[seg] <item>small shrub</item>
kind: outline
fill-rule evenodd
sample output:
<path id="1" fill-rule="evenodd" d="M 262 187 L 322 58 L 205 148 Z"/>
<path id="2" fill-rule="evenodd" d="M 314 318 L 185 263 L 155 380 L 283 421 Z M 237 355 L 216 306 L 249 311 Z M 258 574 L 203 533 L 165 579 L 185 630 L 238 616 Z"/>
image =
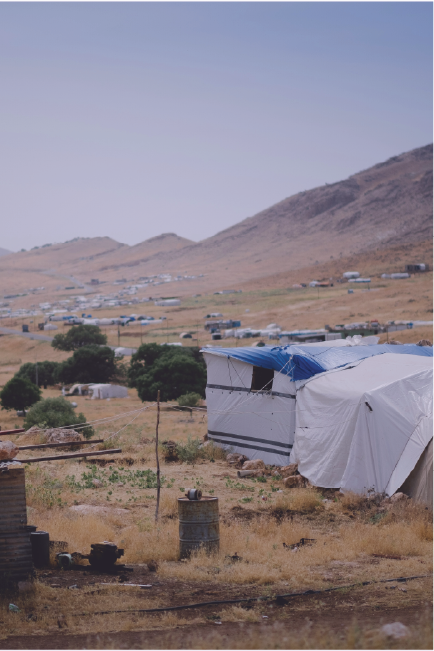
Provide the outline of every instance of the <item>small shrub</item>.
<path id="1" fill-rule="evenodd" d="M 28 412 L 24 423 L 27 428 L 36 426 L 42 429 L 49 428 L 58 428 L 67 427 L 87 423 L 84 414 L 75 412 L 71 404 L 62 397 L 58 398 L 47 398 L 36 403 Z M 87 440 L 95 433 L 91 426 L 87 426 L 79 430 Z"/>
<path id="2" fill-rule="evenodd" d="M 204 455 L 203 442 L 198 438 L 192 438 L 189 435 L 186 443 L 178 443 L 176 449 L 178 457 L 181 461 L 185 463 L 192 464 L 196 463 L 198 459 L 204 458 L 205 454 Z"/>
<path id="3" fill-rule="evenodd" d="M 179 406 L 184 407 L 195 407 L 202 399 L 201 395 L 195 392 L 191 392 L 180 396 L 177 400 Z"/>
<path id="4" fill-rule="evenodd" d="M 350 491 L 346 492 L 340 500 L 340 503 L 343 510 L 348 511 L 359 510 L 366 505 L 366 496 L 357 494 Z"/>

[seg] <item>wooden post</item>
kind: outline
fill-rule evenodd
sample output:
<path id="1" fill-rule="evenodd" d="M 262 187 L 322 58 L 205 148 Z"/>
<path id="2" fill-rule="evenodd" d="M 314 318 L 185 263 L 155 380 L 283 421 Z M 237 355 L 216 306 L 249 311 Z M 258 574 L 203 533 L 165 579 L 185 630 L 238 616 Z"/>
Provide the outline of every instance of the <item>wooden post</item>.
<path id="1" fill-rule="evenodd" d="M 156 434 L 156 454 L 157 476 L 157 500 L 155 516 L 155 521 L 158 522 L 159 509 L 160 493 L 160 487 L 161 489 L 160 480 L 160 468 L 159 464 L 158 443 L 159 442 L 158 435 L 159 424 L 160 412 L 160 390 L 158 390 L 157 399 L 157 411 Z"/>

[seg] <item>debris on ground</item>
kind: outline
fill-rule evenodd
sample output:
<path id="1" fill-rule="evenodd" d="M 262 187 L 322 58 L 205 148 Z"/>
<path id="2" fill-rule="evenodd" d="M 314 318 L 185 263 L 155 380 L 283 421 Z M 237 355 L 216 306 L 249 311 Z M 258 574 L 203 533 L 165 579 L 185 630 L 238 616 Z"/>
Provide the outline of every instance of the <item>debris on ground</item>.
<path id="1" fill-rule="evenodd" d="M 153 560 L 152 560 L 147 563 L 147 566 L 150 572 L 157 572 L 159 565 L 157 561 Z"/>
<path id="2" fill-rule="evenodd" d="M 101 569 L 112 567 L 120 557 L 124 555 L 124 549 L 118 549 L 116 544 L 106 541 L 102 543 L 97 543 L 91 544 L 91 552 L 87 557 L 91 566 Z"/>
<path id="3" fill-rule="evenodd" d="M 92 482 L 91 482 L 94 487 L 97 488 L 103 487 L 104 485 L 102 481 L 98 479 L 93 479 Z"/>
<path id="4" fill-rule="evenodd" d="M 389 498 L 390 502 L 393 503 L 409 500 L 408 496 L 401 492 L 397 492 Z"/>
<path id="5" fill-rule="evenodd" d="M 69 507 L 70 510 L 77 513 L 81 515 L 113 515 L 122 516 L 129 513 L 128 509 L 113 507 L 97 506 L 85 504 L 76 505 Z"/>
<path id="6" fill-rule="evenodd" d="M 243 560 L 242 557 L 239 556 L 237 552 L 236 551 L 234 555 L 227 555 L 225 556 L 225 560 L 232 562 L 239 562 Z"/>
<path id="7" fill-rule="evenodd" d="M 298 464 L 297 463 L 293 463 L 286 466 L 282 467 L 276 472 L 282 476 L 280 477 L 284 478 L 290 477 L 296 474 L 298 468 Z"/>
<path id="8" fill-rule="evenodd" d="M 230 465 L 234 466 L 238 469 L 242 468 L 243 465 L 248 459 L 245 455 L 236 453 L 229 453 L 226 458 L 227 463 Z"/>
<path id="9" fill-rule="evenodd" d="M 65 443 L 74 442 L 83 440 L 82 436 L 78 432 L 73 429 L 50 428 L 52 429 L 47 429 L 44 433 L 45 438 L 47 443 Z"/>
<path id="10" fill-rule="evenodd" d="M 6 440 L 4 441 L 0 441 L 0 461 L 5 461 L 14 459 L 18 455 L 19 449 L 12 441 Z"/>
<path id="11" fill-rule="evenodd" d="M 166 462 L 177 461 L 179 460 L 177 449 L 177 445 L 175 441 L 171 440 L 166 440 L 161 443 L 164 450 L 164 458 Z"/>
<path id="12" fill-rule="evenodd" d="M 299 475 L 291 475 L 293 476 L 286 477 L 283 481 L 285 488 L 302 488 L 306 487 L 307 483 L 307 481 L 303 476 Z"/>
<path id="13" fill-rule="evenodd" d="M 251 460 L 245 461 L 242 467 L 242 470 L 264 470 L 265 472 L 266 468 L 265 464 L 262 459 L 259 459 L 255 460 Z"/>
<path id="14" fill-rule="evenodd" d="M 422 339 L 415 345 L 422 346 L 427 346 L 432 347 L 432 345 L 433 345 L 431 341 L 427 339 Z"/>
<path id="15" fill-rule="evenodd" d="M 394 639 L 398 639 L 406 637 L 410 634 L 410 629 L 406 626 L 400 622 L 393 622 L 395 623 L 387 624 L 382 626 L 381 630 L 386 636 L 394 638 Z"/>
<path id="16" fill-rule="evenodd" d="M 301 538 L 299 542 L 287 545 L 284 541 L 282 546 L 286 549 L 290 549 L 293 550 L 297 549 L 301 546 L 312 546 L 315 542 L 316 544 L 316 539 L 302 538 Z"/>

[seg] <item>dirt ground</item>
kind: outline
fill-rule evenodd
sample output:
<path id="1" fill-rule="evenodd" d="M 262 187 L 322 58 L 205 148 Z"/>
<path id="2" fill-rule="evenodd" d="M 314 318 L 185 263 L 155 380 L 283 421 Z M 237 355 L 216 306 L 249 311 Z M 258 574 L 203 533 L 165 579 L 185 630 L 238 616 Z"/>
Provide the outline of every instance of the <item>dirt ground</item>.
<path id="1" fill-rule="evenodd" d="M 76 396 L 77 410 L 94 423 L 95 437 L 110 440 L 92 449 L 122 448 L 122 454 L 85 459 L 50 461 L 26 465 L 28 523 L 49 532 L 51 541 L 66 541 L 70 552 L 89 553 L 91 543 L 109 540 L 125 549 L 124 567 L 111 574 L 95 573 L 85 562 L 72 571 L 59 571 L 53 555 L 51 567 L 36 573 L 33 592 L 4 595 L 0 600 L 0 648 L 236 648 L 432 648 L 432 512 L 410 501 L 395 504 L 310 489 L 285 489 L 281 480 L 267 476 L 265 481 L 240 479 L 218 450 L 207 445 L 205 455 L 192 463 L 166 462 L 160 447 L 163 481 L 159 522 L 155 525 L 155 404 L 141 402 L 133 389 L 126 398 L 100 401 Z M 192 331 L 194 339 L 182 341 L 184 346 L 211 343 L 211 337 L 203 329 L 204 316 L 211 311 L 222 311 L 225 318 L 242 318 L 242 324 L 259 327 L 275 322 L 285 328 L 319 327 L 368 319 L 432 319 L 432 272 L 401 281 L 374 279 L 370 289 L 360 289 L 349 295 L 347 284 L 325 289 L 291 289 L 296 275 L 269 279 L 236 295 L 185 297 L 181 308 L 172 308 L 163 327 L 143 329 L 133 326 L 121 328 L 120 345 L 139 346 L 141 341 L 179 341 L 179 332 Z M 190 486 L 219 498 L 220 526 L 220 552 L 215 556 L 200 554 L 187 561 L 179 561 L 177 500 Z M 4 334 L 0 339 L 0 385 L 4 385 L 24 362 L 66 359 L 70 354 L 56 351 L 47 343 Z M 183 412 L 163 404 L 159 431 L 160 441 L 171 440 L 185 445 L 189 438 L 202 440 L 207 431 L 206 411 Z M 152 614 L 136 610 L 220 600 L 263 597 L 337 587 L 337 592 L 302 595 L 281 603 L 271 600 L 216 605 Z M 392 333 L 394 338 L 406 343 L 433 338 L 431 325 Z M 410 627 L 407 638 L 385 638 L 380 626 L 398 621 Z M 1 429 L 20 427 L 23 421 L 12 412 L 1 411 Z M 412 576 L 425 577 L 406 582 L 384 583 L 345 588 L 350 584 Z M 49 450 L 20 451 L 20 460 L 54 454 Z M 161 310 L 150 303 L 134 307 L 134 311 L 159 316 Z M 21 445 L 38 443 L 38 436 L 23 435 L 11 437 Z M 377 274 L 386 270 L 387 260 L 367 260 Z M 303 538 L 316 541 L 293 552 L 287 548 Z M 106 329 L 110 344 L 118 344 L 117 328 Z M 95 316 L 119 315 L 120 308 L 95 312 Z M 43 389 L 43 398 L 61 395 L 58 389 Z M 318 271 L 318 281 L 333 269 L 326 265 Z M 152 584 L 150 588 L 126 587 L 126 583 Z M 157 573 L 147 570 L 150 560 L 158 563 Z M 252 344 L 229 339 L 223 345 Z M 9 602 L 17 605 L 21 612 L 9 612 Z M 2 325 L 21 328 L 20 320 Z M 304 274 L 309 281 L 312 270 Z"/>

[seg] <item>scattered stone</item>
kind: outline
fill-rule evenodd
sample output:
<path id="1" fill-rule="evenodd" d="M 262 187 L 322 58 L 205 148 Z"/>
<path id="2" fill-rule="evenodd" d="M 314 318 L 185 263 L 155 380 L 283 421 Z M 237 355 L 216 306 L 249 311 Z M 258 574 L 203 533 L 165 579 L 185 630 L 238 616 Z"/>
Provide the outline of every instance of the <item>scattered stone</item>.
<path id="1" fill-rule="evenodd" d="M 124 485 L 124 483 L 120 482 L 118 483 L 117 484 L 118 487 L 123 487 Z"/>
<path id="2" fill-rule="evenodd" d="M 102 486 L 104 485 L 102 481 L 97 479 L 93 479 L 92 481 L 92 485 L 96 488 L 104 487 Z"/>
<path id="3" fill-rule="evenodd" d="M 432 347 L 432 345 L 433 345 L 431 341 L 427 339 L 422 339 L 416 344 L 419 346 L 427 346 Z"/>
<path id="4" fill-rule="evenodd" d="M 69 507 L 70 510 L 79 514 L 86 515 L 117 515 L 122 516 L 129 513 L 128 509 L 100 506 L 96 506 L 84 504 Z"/>
<path id="5" fill-rule="evenodd" d="M 57 622 L 59 628 L 63 628 L 67 627 L 67 624 L 65 616 L 62 614 L 60 615 L 59 616 Z"/>
<path id="6" fill-rule="evenodd" d="M 49 587 L 54 588 L 61 588 L 61 585 L 56 583 L 54 583 L 49 585 L 51 586 Z"/>
<path id="7" fill-rule="evenodd" d="M 159 566 L 157 561 L 153 560 L 151 560 L 151 561 L 147 563 L 147 568 L 148 566 L 149 571 L 153 572 L 157 572 Z"/>
<path id="8" fill-rule="evenodd" d="M 80 434 L 73 429 L 52 428 L 45 431 L 45 435 L 47 443 L 65 443 L 79 441 L 83 440 Z"/>
<path id="9" fill-rule="evenodd" d="M 0 461 L 6 461 L 14 459 L 18 455 L 19 449 L 12 441 L 7 440 L 0 442 Z"/>
<path id="10" fill-rule="evenodd" d="M 393 622 L 395 623 L 387 624 L 382 626 L 381 630 L 386 636 L 394 638 L 394 639 L 398 639 L 406 637 L 410 634 L 410 629 L 406 626 L 400 622 Z"/>
<path id="11" fill-rule="evenodd" d="M 280 469 L 279 474 L 284 478 L 292 476 L 296 474 L 298 468 L 298 464 L 294 463 L 288 465 L 281 468 Z"/>
<path id="12" fill-rule="evenodd" d="M 242 470 L 265 470 L 266 468 L 264 463 L 260 458 L 256 460 L 245 461 L 242 467 Z"/>
<path id="13" fill-rule="evenodd" d="M 409 499 L 408 496 L 401 492 L 398 492 L 396 493 L 390 497 L 390 502 L 393 503 L 394 503 L 407 500 Z"/>
<path id="14" fill-rule="evenodd" d="M 391 345 L 402 345 L 402 342 L 393 339 L 388 342 Z"/>
<path id="15" fill-rule="evenodd" d="M 249 459 L 244 455 L 236 453 L 229 453 L 226 458 L 226 462 L 227 461 L 229 465 L 235 466 L 235 468 L 240 469 L 244 466 L 242 465 Z"/>
<path id="16" fill-rule="evenodd" d="M 306 485 L 306 479 L 300 475 L 292 475 L 294 476 L 286 477 L 283 481 L 285 488 L 304 488 Z"/>

